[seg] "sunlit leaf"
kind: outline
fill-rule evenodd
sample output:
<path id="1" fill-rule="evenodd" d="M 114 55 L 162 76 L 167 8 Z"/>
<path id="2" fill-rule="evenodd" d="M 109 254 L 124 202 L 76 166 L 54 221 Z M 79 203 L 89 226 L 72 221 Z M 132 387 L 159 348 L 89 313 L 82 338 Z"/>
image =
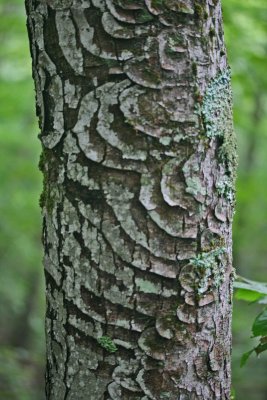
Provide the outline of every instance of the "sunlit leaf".
<path id="1" fill-rule="evenodd" d="M 235 298 L 239 300 L 244 300 L 250 302 L 260 301 L 262 299 L 266 297 L 266 296 L 263 295 L 256 291 L 251 291 L 253 290 L 238 288 L 235 293 Z"/>
<path id="2" fill-rule="evenodd" d="M 243 289 L 247 291 L 251 291 L 255 293 L 257 293 L 261 295 L 267 295 L 267 284 L 255 281 L 250 280 L 246 278 L 239 276 L 238 276 L 236 281 L 234 283 L 234 288 L 241 289 Z"/>

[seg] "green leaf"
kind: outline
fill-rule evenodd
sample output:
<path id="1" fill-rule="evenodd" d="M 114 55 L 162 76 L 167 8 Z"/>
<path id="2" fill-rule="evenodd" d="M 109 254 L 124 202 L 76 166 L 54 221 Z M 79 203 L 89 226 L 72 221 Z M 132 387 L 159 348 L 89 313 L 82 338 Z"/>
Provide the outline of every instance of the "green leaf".
<path id="1" fill-rule="evenodd" d="M 256 291 L 245 289 L 240 288 L 236 290 L 235 294 L 235 298 L 238 300 L 244 300 L 250 302 L 254 302 L 262 299 L 266 297 L 266 296 L 263 295 Z"/>
<path id="2" fill-rule="evenodd" d="M 256 318 L 253 324 L 252 329 L 253 334 L 255 337 L 258 336 L 266 336 L 267 334 L 267 309 L 266 309 L 260 313 Z"/>
<path id="3" fill-rule="evenodd" d="M 256 292 L 263 295 L 267 295 L 267 284 L 255 281 L 250 280 L 240 276 L 238 276 L 236 281 L 234 283 L 234 288 L 240 289 L 244 289 L 248 291 Z"/>
<path id="4" fill-rule="evenodd" d="M 236 396 L 235 389 L 233 388 L 231 388 L 231 391 L 230 400 L 235 400 Z"/>
<path id="5" fill-rule="evenodd" d="M 240 367 L 243 367 L 246 363 L 251 354 L 253 353 L 254 349 L 251 350 L 247 352 L 242 355 L 240 363 Z"/>
<path id="6" fill-rule="evenodd" d="M 267 336 L 264 336 L 260 338 L 260 342 L 255 349 L 256 354 L 258 355 L 264 351 L 266 351 L 267 349 Z"/>

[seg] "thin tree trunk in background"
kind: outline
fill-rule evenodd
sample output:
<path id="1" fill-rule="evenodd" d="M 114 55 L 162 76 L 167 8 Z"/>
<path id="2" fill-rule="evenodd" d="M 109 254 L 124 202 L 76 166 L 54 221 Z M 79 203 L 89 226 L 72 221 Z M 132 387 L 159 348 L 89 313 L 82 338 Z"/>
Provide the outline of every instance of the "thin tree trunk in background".
<path id="1" fill-rule="evenodd" d="M 176 399 L 230 399 L 231 301 L 231 223 L 234 203 L 235 141 L 233 137 L 230 80 L 223 39 L 220 0 L 203 0 L 26 0 L 37 105 L 43 149 L 40 166 L 44 174 L 44 190 L 41 198 L 44 220 L 44 258 L 47 292 L 47 314 L 46 318 L 47 354 L 46 391 L 48 399 L 63 400 Z"/>

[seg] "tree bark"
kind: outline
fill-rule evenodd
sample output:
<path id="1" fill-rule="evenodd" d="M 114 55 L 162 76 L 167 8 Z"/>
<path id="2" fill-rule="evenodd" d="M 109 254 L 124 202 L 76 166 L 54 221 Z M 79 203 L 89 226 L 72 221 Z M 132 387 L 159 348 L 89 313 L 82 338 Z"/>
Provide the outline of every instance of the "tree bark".
<path id="1" fill-rule="evenodd" d="M 231 254 L 231 225 L 234 203 L 234 182 L 236 154 L 232 123 L 232 102 L 230 80 L 223 38 L 220 0 L 26 0 L 37 108 L 43 149 L 40 165 L 44 175 L 44 188 L 40 201 L 44 215 L 43 234 L 47 305 L 46 324 L 47 346 L 46 399 L 91 400 L 230 399 L 231 301 L 232 273 Z"/>

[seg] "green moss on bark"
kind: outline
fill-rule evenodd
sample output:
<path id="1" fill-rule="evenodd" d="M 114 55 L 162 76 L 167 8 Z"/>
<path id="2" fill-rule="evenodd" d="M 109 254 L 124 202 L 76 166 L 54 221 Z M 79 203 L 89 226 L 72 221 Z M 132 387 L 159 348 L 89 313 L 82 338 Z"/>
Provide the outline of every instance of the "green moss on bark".
<path id="1" fill-rule="evenodd" d="M 113 341 L 109 336 L 103 336 L 97 339 L 97 340 L 101 347 L 102 347 L 109 352 L 112 353 L 116 352 L 118 349 L 114 342 Z"/>

